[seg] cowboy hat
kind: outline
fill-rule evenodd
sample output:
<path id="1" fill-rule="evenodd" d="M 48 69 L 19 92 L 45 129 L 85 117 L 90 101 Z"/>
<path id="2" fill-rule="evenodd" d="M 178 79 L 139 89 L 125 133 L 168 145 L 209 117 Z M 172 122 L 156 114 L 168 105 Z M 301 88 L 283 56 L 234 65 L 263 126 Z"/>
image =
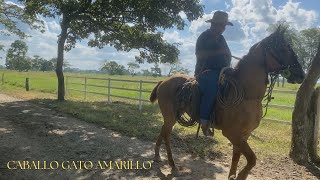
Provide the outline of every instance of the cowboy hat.
<path id="1" fill-rule="evenodd" d="M 206 22 L 211 23 L 225 23 L 225 25 L 228 25 L 233 26 L 233 23 L 229 22 L 228 19 L 228 14 L 226 12 L 220 11 L 216 11 L 213 16 L 212 19 L 206 21 Z"/>

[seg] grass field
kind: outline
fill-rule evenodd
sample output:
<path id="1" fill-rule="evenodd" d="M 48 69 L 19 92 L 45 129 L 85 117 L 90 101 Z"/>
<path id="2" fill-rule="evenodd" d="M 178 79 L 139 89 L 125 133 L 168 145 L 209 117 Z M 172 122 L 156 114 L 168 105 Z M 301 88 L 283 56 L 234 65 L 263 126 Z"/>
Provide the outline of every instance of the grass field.
<path id="1" fill-rule="evenodd" d="M 57 89 L 57 80 L 54 72 L 28 72 L 0 71 L 0 78 L 3 72 L 5 84 L 0 86 L 0 90 L 10 95 L 21 97 L 36 103 L 41 103 L 56 109 L 73 115 L 85 121 L 95 123 L 110 129 L 118 131 L 128 136 L 154 141 L 160 131 L 162 123 L 162 117 L 156 104 L 143 103 L 142 113 L 138 109 L 137 101 L 123 100 L 112 98 L 114 103 L 106 103 L 107 97 L 99 95 L 88 94 L 85 102 L 83 92 L 70 91 L 65 102 L 59 102 L 55 101 Z M 261 124 L 254 132 L 249 141 L 255 152 L 262 157 L 277 156 L 285 156 L 289 152 L 291 136 L 291 126 L 269 122 L 261 122 Z M 231 153 L 230 143 L 225 139 L 218 130 L 216 136 L 217 141 L 206 139 L 195 140 L 196 127 L 186 129 L 176 124 L 173 135 L 175 140 L 173 141 L 176 146 L 187 148 L 191 151 L 203 156 L 218 156 L 220 152 Z M 66 73 L 65 76 L 97 77 L 102 78 L 125 79 L 149 81 L 158 81 L 164 78 L 139 77 L 98 75 L 94 74 L 72 74 Z M 295 99 L 295 95 L 276 93 L 274 95 L 275 99 L 270 104 L 293 106 Z M 270 108 L 266 117 L 269 118 L 291 121 L 291 110 L 283 110 Z M 117 87 L 139 89 L 139 83 L 134 83 L 112 82 L 110 86 Z M 139 98 L 139 92 L 131 92 L 120 90 L 112 90 L 110 94 Z M 107 85 L 107 81 L 95 80 L 88 80 L 86 84 Z M 24 89 L 24 85 L 26 76 L 30 78 L 30 87 L 31 91 L 27 92 Z M 276 87 L 276 89 L 292 90 L 297 90 L 299 86 L 286 84 L 284 88 L 280 88 Z M 102 92 L 107 93 L 107 88 L 102 88 L 88 87 L 88 91 Z M 143 84 L 143 90 L 152 90 L 155 84 Z M 85 89 L 83 85 L 72 85 L 67 88 Z M 148 100 L 150 93 L 143 93 L 143 98 Z M 74 79 L 72 82 L 85 83 L 79 79 Z M 71 82 L 71 79 L 67 80 Z"/>

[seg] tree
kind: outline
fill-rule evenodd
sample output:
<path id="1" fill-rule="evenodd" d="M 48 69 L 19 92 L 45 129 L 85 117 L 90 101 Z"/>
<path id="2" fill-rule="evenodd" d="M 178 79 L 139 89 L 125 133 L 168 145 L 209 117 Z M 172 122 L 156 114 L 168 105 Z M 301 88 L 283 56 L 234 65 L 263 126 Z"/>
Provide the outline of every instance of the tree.
<path id="1" fill-rule="evenodd" d="M 130 62 L 126 65 L 128 65 L 128 69 L 129 73 L 133 76 L 136 74 L 135 70 L 139 68 L 140 68 L 139 64 L 138 64 L 134 62 Z"/>
<path id="2" fill-rule="evenodd" d="M 117 62 L 113 61 L 106 61 L 103 66 L 102 65 L 101 71 L 106 72 L 110 75 L 121 75 L 125 74 L 126 70 L 124 66 L 123 65 L 119 65 Z"/>
<path id="3" fill-rule="evenodd" d="M 64 60 L 63 65 L 63 69 L 68 68 L 72 67 L 71 66 L 71 64 L 66 60 Z M 56 67 L 57 65 L 57 58 L 53 58 L 49 60 L 52 64 L 53 62 L 53 66 Z"/>
<path id="4" fill-rule="evenodd" d="M 69 50 L 75 46 L 76 41 L 86 38 L 93 34 L 95 36 L 90 40 L 88 45 L 101 48 L 106 45 L 110 45 L 114 47 L 118 50 L 127 51 L 137 48 L 140 52 L 140 56 L 136 57 L 136 60 L 141 63 L 146 62 L 172 62 L 176 61 L 179 51 L 174 45 L 168 43 L 162 39 L 162 33 L 157 31 L 162 28 L 171 28 L 175 26 L 179 29 L 184 29 L 185 23 L 181 16 L 181 12 L 185 13 L 188 20 L 195 20 L 203 14 L 203 6 L 199 4 L 199 0 L 154 1 L 144 0 L 137 1 L 135 0 L 125 0 L 119 1 L 113 0 L 106 2 L 102 0 L 55 1 L 49 0 L 37 1 L 39 0 L 18 0 L 25 2 L 27 14 L 40 14 L 46 17 L 50 17 L 61 16 L 60 24 L 61 28 L 61 32 L 58 39 L 58 57 L 56 72 L 58 79 L 58 100 L 64 100 L 64 78 L 62 69 L 63 63 L 64 50 Z"/>
<path id="5" fill-rule="evenodd" d="M 40 29 L 43 33 L 43 25 L 42 21 L 38 20 L 35 15 L 32 15 L 24 13 L 23 9 L 16 5 L 5 2 L 3 1 L 5 0 L 0 0 L 0 24 L 3 25 L 3 26 L 6 31 L 2 30 L 0 31 L 0 35 L 9 35 L 14 34 L 20 37 L 20 38 L 24 38 L 29 37 L 17 27 L 17 23 L 20 22 L 24 24 L 28 24 L 31 28 Z M 0 50 L 2 50 L 4 46 L 0 44 Z"/>
<path id="6" fill-rule="evenodd" d="M 294 110 L 292 116 L 292 138 L 291 145 L 290 156 L 296 163 L 301 164 L 306 164 L 310 158 L 312 160 L 319 160 L 317 156 L 316 152 L 312 151 L 312 141 L 310 140 L 313 135 L 314 124 L 315 120 L 314 116 L 315 110 L 313 106 L 315 104 L 312 100 L 312 97 L 315 91 L 315 87 L 317 83 L 317 81 L 320 77 L 320 42 L 317 47 L 317 53 L 313 60 L 311 64 L 310 69 L 307 74 L 305 79 L 301 85 L 297 93 L 296 98 Z"/>
<path id="7" fill-rule="evenodd" d="M 31 69 L 34 71 L 39 71 L 41 69 L 42 65 L 46 60 L 37 55 L 34 55 L 31 61 Z"/>
<path id="8" fill-rule="evenodd" d="M 152 71 L 151 73 L 148 69 L 144 69 L 143 71 L 142 69 L 142 75 L 147 77 L 148 76 L 152 76 Z"/>
<path id="9" fill-rule="evenodd" d="M 307 71 L 310 69 L 312 62 L 313 58 L 314 58 L 317 52 L 317 46 L 320 42 L 320 29 L 318 28 L 309 28 L 311 29 L 306 29 L 299 32 L 296 39 L 295 38 L 294 46 L 294 50 L 299 58 L 299 60 L 304 70 Z"/>
<path id="10" fill-rule="evenodd" d="M 28 50 L 28 47 L 26 43 L 20 40 L 17 40 L 13 42 L 7 52 L 6 57 L 6 62 L 5 64 L 7 69 L 23 71 L 25 70 L 26 71 L 30 70 L 31 66 L 31 62 L 30 58 L 28 58 L 27 59 L 26 54 Z"/>
<path id="11" fill-rule="evenodd" d="M 40 69 L 40 71 L 44 71 L 42 72 L 47 71 L 53 71 L 55 67 L 54 62 L 51 60 L 47 61 L 49 60 L 45 60 L 43 61 L 42 61 Z"/>
<path id="12" fill-rule="evenodd" d="M 169 76 L 173 74 L 179 73 L 184 74 L 189 74 L 191 71 L 188 69 L 183 67 L 181 61 L 177 61 L 179 62 L 170 65 L 170 69 L 168 75 Z"/>
<path id="13" fill-rule="evenodd" d="M 153 65 L 155 66 L 152 68 L 151 67 L 151 72 L 153 77 L 161 77 L 162 76 L 161 71 L 161 69 L 160 69 L 158 64 L 157 63 Z"/>

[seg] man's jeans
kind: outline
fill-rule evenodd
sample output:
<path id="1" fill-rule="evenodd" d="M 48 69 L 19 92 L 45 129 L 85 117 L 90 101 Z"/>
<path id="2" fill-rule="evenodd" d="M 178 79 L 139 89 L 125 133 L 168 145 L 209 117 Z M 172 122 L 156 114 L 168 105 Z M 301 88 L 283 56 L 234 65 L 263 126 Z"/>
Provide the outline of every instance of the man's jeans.
<path id="1" fill-rule="evenodd" d="M 200 116 L 201 124 L 205 124 L 209 123 L 210 115 L 216 102 L 216 98 L 218 90 L 218 81 L 220 70 L 208 70 L 203 72 L 202 72 L 197 78 L 200 88 L 202 94 L 200 106 Z"/>

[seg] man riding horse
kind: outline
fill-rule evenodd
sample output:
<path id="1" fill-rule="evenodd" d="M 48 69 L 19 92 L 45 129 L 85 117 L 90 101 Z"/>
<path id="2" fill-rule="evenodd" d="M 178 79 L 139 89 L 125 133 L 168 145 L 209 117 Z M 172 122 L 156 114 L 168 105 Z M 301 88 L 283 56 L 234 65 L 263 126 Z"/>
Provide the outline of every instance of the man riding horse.
<path id="1" fill-rule="evenodd" d="M 202 94 L 200 108 L 200 121 L 202 130 L 205 136 L 214 136 L 214 129 L 210 130 L 209 126 L 214 127 L 209 123 L 210 118 L 215 118 L 210 116 L 214 105 L 215 105 L 218 88 L 218 81 L 220 72 L 223 67 L 230 66 L 231 60 L 231 53 L 229 48 L 222 34 L 225 30 L 226 25 L 234 25 L 228 21 L 228 13 L 221 11 L 216 11 L 213 16 L 213 18 L 205 22 L 211 23 L 211 27 L 202 33 L 198 38 L 196 44 L 196 53 L 197 60 L 195 70 L 195 76 L 199 84 L 201 93 Z"/>

